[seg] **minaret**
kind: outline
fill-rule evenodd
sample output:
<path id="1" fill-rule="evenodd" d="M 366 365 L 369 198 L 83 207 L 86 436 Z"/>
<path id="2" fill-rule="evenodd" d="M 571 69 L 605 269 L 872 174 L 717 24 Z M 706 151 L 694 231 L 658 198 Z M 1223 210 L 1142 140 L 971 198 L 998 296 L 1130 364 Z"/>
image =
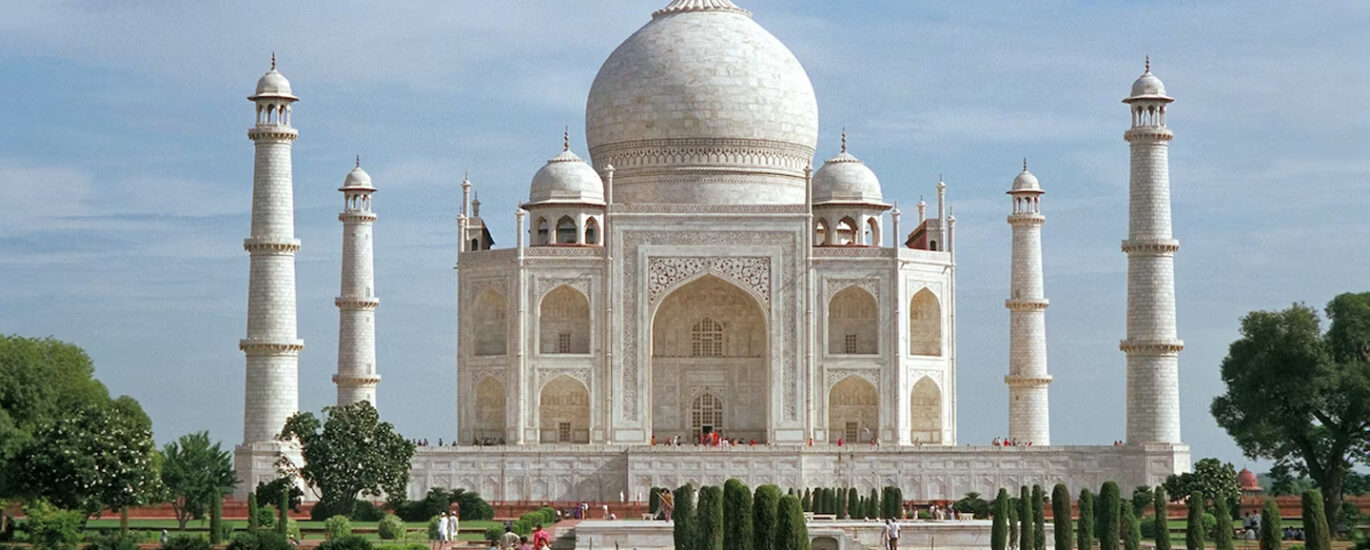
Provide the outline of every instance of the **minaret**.
<path id="1" fill-rule="evenodd" d="M 247 99 L 255 103 L 256 122 L 247 135 L 255 144 L 251 233 L 243 244 L 250 257 L 247 335 L 239 344 L 246 356 L 244 431 L 244 446 L 250 447 L 273 442 L 289 416 L 298 411 L 298 355 L 304 343 L 297 338 L 295 256 L 301 245 L 294 235 L 291 148 L 299 133 L 291 126 L 291 106 L 298 98 L 292 95 L 289 83 L 276 69 L 273 53 L 271 70 L 258 80 L 255 94 Z M 239 475 L 241 482 L 255 486 L 256 481 Z M 239 465 L 240 472 L 251 465 Z"/>
<path id="2" fill-rule="evenodd" d="M 339 312 L 338 367 L 333 380 L 337 387 L 337 405 L 345 405 L 363 401 L 376 405 L 376 387 L 381 378 L 376 372 L 375 332 L 374 317 L 379 301 L 374 294 L 373 239 L 373 225 L 377 218 L 371 208 L 371 196 L 375 189 L 369 176 L 360 166 L 359 157 L 356 166 L 346 177 L 343 186 L 338 190 L 344 193 L 345 207 L 338 217 L 343 224 L 342 270 L 340 296 L 334 300 Z"/>
<path id="3" fill-rule="evenodd" d="M 1037 178 L 1029 172 L 1025 160 L 1023 170 L 1015 179 L 1008 193 L 1012 199 L 1012 211 L 1007 220 L 1012 229 L 1010 297 L 1005 304 L 1010 313 L 1010 335 L 1009 374 L 1004 378 L 1009 390 L 1009 438 L 1019 444 L 1050 445 L 1048 387 L 1052 379 L 1047 370 L 1047 353 L 1045 333 L 1045 311 L 1050 303 L 1044 296 L 1041 245 L 1041 228 L 1045 220 L 1040 208 L 1040 199 L 1044 192 L 1040 187 Z"/>
<path id="4" fill-rule="evenodd" d="M 1179 413 L 1178 354 L 1184 346 L 1176 333 L 1173 257 L 1180 244 L 1172 238 L 1168 158 L 1168 145 L 1174 134 L 1166 127 L 1166 107 L 1174 100 L 1167 96 L 1162 81 L 1150 73 L 1149 57 L 1144 74 L 1133 83 L 1131 96 L 1122 101 L 1130 106 L 1132 125 L 1124 134 L 1131 151 L 1128 238 L 1122 242 L 1122 250 L 1128 257 L 1127 333 L 1120 347 L 1127 355 L 1127 443 L 1134 444 L 1156 442 L 1181 443 Z"/>

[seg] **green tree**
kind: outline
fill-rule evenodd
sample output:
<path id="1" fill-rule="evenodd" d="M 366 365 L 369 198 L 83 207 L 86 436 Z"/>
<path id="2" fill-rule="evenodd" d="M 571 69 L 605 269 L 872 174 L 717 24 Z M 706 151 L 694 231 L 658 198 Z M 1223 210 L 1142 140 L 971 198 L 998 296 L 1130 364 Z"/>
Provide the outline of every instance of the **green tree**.
<path id="1" fill-rule="evenodd" d="M 812 499 L 811 489 L 806 488 L 803 495 L 801 503 L 804 512 L 813 512 Z"/>
<path id="2" fill-rule="evenodd" d="M 792 496 L 781 497 L 778 507 L 775 550 L 810 550 L 811 548 L 803 513 L 799 500 Z"/>
<path id="3" fill-rule="evenodd" d="M 217 545 L 222 543 L 223 526 L 222 523 L 222 494 L 219 498 L 215 498 L 210 504 L 209 509 L 209 516 L 210 520 L 209 529 L 210 544 Z M 181 528 L 184 531 L 184 522 Z"/>
<path id="4" fill-rule="evenodd" d="M 1266 498 L 1261 514 L 1259 550 L 1280 550 L 1283 531 L 1281 525 L 1281 520 L 1278 506 L 1272 498 Z"/>
<path id="5" fill-rule="evenodd" d="M 723 489 L 723 508 L 725 512 L 723 517 L 724 539 L 724 547 L 728 550 L 752 550 L 754 546 L 752 537 L 754 532 L 753 519 L 753 508 L 752 494 L 748 487 L 739 480 L 735 479 L 730 479 L 725 482 Z"/>
<path id="6" fill-rule="evenodd" d="M 202 519 L 214 501 L 221 500 L 224 495 L 232 491 L 237 482 L 230 455 L 227 451 L 222 450 L 219 443 L 211 444 L 207 430 L 181 436 L 177 441 L 167 444 L 162 451 L 162 463 L 161 480 L 166 489 L 180 529 L 184 530 L 188 521 L 192 519 Z M 255 497 L 248 502 L 255 508 Z"/>
<path id="7" fill-rule="evenodd" d="M 1034 532 L 1035 520 L 1033 513 L 1033 506 L 1030 487 L 1025 486 L 1021 486 L 1019 500 L 1019 542 L 1023 550 L 1033 550 L 1035 543 L 1035 536 Z"/>
<path id="8" fill-rule="evenodd" d="M 1302 517 L 1306 543 L 1305 550 L 1331 550 L 1329 525 L 1326 518 L 1322 496 L 1317 490 L 1310 490 L 1303 493 L 1302 498 Z"/>
<path id="9" fill-rule="evenodd" d="M 980 493 L 972 491 L 968 493 L 961 499 L 953 503 L 952 508 L 953 512 L 971 514 L 977 519 L 983 519 L 989 516 L 991 507 L 990 503 L 981 497 Z"/>
<path id="10" fill-rule="evenodd" d="M 991 545 L 991 550 L 1007 550 L 1008 536 L 1008 515 L 1009 497 L 1006 489 L 1001 487 L 994 501 L 991 514 L 992 518 Z"/>
<path id="11" fill-rule="evenodd" d="M 1155 546 L 1156 550 L 1171 550 L 1171 544 L 1169 531 L 1166 490 L 1162 487 L 1158 486 L 1153 493 L 1154 523 L 1154 528 Z"/>
<path id="12" fill-rule="evenodd" d="M 1124 550 L 1140 550 L 1141 546 L 1141 535 L 1140 522 L 1131 501 L 1122 501 L 1120 504 L 1121 512 L 1123 539 L 1123 544 Z"/>
<path id="13" fill-rule="evenodd" d="M 781 496 L 778 486 L 766 484 L 756 488 L 753 498 L 753 533 L 752 542 L 756 550 L 775 550 L 776 534 L 778 507 Z"/>
<path id="14" fill-rule="evenodd" d="M 695 519 L 695 491 L 693 486 L 688 483 L 678 488 L 675 493 L 673 518 L 673 542 L 676 550 L 696 550 L 693 538 L 696 532 Z"/>
<path id="15" fill-rule="evenodd" d="M 1010 497 L 1008 511 L 1009 548 L 1018 548 L 1020 531 L 1019 526 L 1019 513 L 1021 502 L 1017 497 Z"/>
<path id="16" fill-rule="evenodd" d="M 1120 491 L 1116 483 L 1109 481 L 1102 485 L 1100 495 L 1099 531 L 1097 535 L 1100 542 L 1100 550 L 1117 550 L 1119 538 Z"/>
<path id="17" fill-rule="evenodd" d="M 1034 533 L 1033 546 L 1035 550 L 1046 550 L 1045 525 L 1045 514 L 1044 493 L 1043 488 L 1039 485 L 1034 484 L 1031 493 L 1032 501 L 1034 526 L 1033 535 Z"/>
<path id="18" fill-rule="evenodd" d="M 1077 524 L 1077 549 L 1082 550 L 1091 550 L 1093 546 L 1095 518 L 1094 519 L 1095 500 L 1093 494 L 1087 489 L 1082 489 L 1078 500 L 1079 518 Z"/>
<path id="19" fill-rule="evenodd" d="M 881 510 L 880 497 L 876 489 L 872 487 L 867 497 L 867 507 L 865 517 L 868 519 L 879 519 Z"/>
<path id="20" fill-rule="evenodd" d="M 288 537 L 290 533 L 289 505 L 290 501 L 290 493 L 286 491 L 282 491 L 276 496 L 280 499 L 277 505 L 277 534 Z"/>
<path id="21" fill-rule="evenodd" d="M 303 490 L 299 488 L 292 478 L 287 476 L 281 476 L 269 482 L 259 482 L 255 491 L 260 506 L 269 503 L 275 505 L 280 503 L 282 499 L 282 491 L 288 495 L 289 510 L 297 513 L 301 511 L 300 506 L 303 496 Z"/>
<path id="22" fill-rule="evenodd" d="M 886 486 L 882 492 L 882 517 L 892 519 L 902 519 L 903 505 L 902 491 L 899 487 L 893 486 Z"/>
<path id="23" fill-rule="evenodd" d="M 45 550 L 74 550 L 80 538 L 86 516 L 82 512 L 59 509 L 40 497 L 25 505 L 23 509 L 26 517 L 23 527 L 27 533 L 29 542 L 37 548 Z"/>
<path id="24" fill-rule="evenodd" d="M 1193 471 L 1177 475 L 1173 474 L 1167 477 L 1164 486 L 1172 501 L 1177 501 L 1198 492 L 1208 501 L 1215 501 L 1221 499 L 1231 506 L 1239 506 L 1241 491 L 1237 478 L 1237 472 L 1231 463 L 1224 463 L 1215 458 L 1206 458 L 1198 461 L 1194 466 Z"/>
<path id="25" fill-rule="evenodd" d="M 700 489 L 697 510 L 696 537 L 693 550 L 722 550 L 724 538 L 724 516 L 722 492 L 718 486 L 704 486 Z"/>
<path id="26" fill-rule="evenodd" d="M 1188 512 L 1186 528 L 1186 550 L 1203 550 L 1205 544 L 1204 521 L 1204 496 L 1197 492 L 1190 496 L 1188 503 Z"/>
<path id="27" fill-rule="evenodd" d="M 1072 550 L 1073 537 L 1072 528 L 1072 500 L 1068 488 L 1063 484 L 1058 483 L 1053 488 L 1051 500 L 1053 511 L 1053 524 L 1054 550 Z"/>
<path id="28" fill-rule="evenodd" d="M 254 533 L 259 529 L 258 506 L 257 496 L 255 492 L 250 492 L 247 497 L 248 509 L 248 531 Z M 184 524 L 182 524 L 180 529 L 184 530 Z"/>
<path id="29" fill-rule="evenodd" d="M 1154 489 L 1150 486 L 1136 486 L 1132 494 L 1131 500 L 1134 511 L 1139 518 L 1143 517 L 1146 510 L 1152 506 L 1154 497 L 1153 495 Z"/>
<path id="30" fill-rule="evenodd" d="M 390 423 L 380 421 L 379 414 L 369 402 L 361 401 L 350 405 L 326 407 L 324 422 L 308 412 L 297 413 L 289 418 L 279 436 L 280 440 L 298 442 L 305 464 L 297 470 L 302 479 L 320 492 L 320 500 L 315 507 L 322 507 L 317 517 L 352 514 L 358 495 L 377 497 L 383 494 L 403 494 L 407 485 L 415 445 L 398 434 Z M 287 470 L 292 469 L 290 464 L 284 464 Z"/>
<path id="31" fill-rule="evenodd" d="M 1216 550 L 1234 550 L 1233 529 L 1231 513 L 1226 504 L 1221 500 L 1214 502 L 1214 510 L 1213 514 L 1216 520 L 1215 533 L 1215 540 Z"/>
<path id="32" fill-rule="evenodd" d="M 847 517 L 851 519 L 858 519 L 863 516 L 862 507 L 861 507 L 859 494 L 856 488 L 852 487 L 847 489 Z"/>
<path id="33" fill-rule="evenodd" d="M 1213 400 L 1211 411 L 1220 426 L 1230 434 L 1248 458 L 1267 458 L 1297 474 L 1310 476 L 1321 489 L 1329 524 L 1337 525 L 1346 477 L 1356 463 L 1370 461 L 1366 448 L 1370 445 L 1370 360 L 1370 293 L 1345 293 L 1334 298 L 1326 308 L 1331 327 L 1323 334 L 1317 312 L 1301 303 L 1281 311 L 1254 311 L 1241 320 L 1241 338 L 1232 343 L 1220 369 L 1227 392 Z"/>

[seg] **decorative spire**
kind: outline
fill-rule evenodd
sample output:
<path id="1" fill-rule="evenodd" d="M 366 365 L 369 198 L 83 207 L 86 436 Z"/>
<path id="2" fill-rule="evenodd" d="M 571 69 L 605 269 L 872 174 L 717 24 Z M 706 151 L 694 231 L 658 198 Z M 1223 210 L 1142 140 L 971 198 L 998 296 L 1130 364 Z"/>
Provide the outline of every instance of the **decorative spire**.
<path id="1" fill-rule="evenodd" d="M 355 166 L 356 168 L 360 168 L 360 163 L 359 154 L 357 154 L 355 160 Z"/>
<path id="2" fill-rule="evenodd" d="M 1150 72 L 1150 66 L 1149 55 L 1148 53 L 1145 57 L 1145 70 L 1144 72 L 1149 74 Z"/>
<path id="3" fill-rule="evenodd" d="M 563 152 L 569 151 L 569 126 L 565 126 L 563 136 Z"/>
<path id="4" fill-rule="evenodd" d="M 924 195 L 920 194 L 920 196 L 918 204 L 921 205 L 925 205 Z"/>
<path id="5" fill-rule="evenodd" d="M 271 55 L 271 66 L 270 70 L 275 72 L 276 68 L 276 56 L 274 50 Z"/>
<path id="6" fill-rule="evenodd" d="M 1028 172 L 1028 169 L 1026 157 L 1024 157 L 1022 163 L 1022 170 L 1024 173 Z"/>
<path id="7" fill-rule="evenodd" d="M 841 134 L 841 153 L 847 153 L 847 140 L 845 127 L 843 127 Z"/>

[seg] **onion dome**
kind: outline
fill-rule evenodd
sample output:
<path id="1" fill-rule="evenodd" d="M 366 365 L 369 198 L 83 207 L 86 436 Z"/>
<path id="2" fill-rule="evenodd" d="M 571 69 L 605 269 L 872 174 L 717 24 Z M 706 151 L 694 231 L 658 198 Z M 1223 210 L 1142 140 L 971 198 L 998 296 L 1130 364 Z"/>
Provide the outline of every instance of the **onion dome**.
<path id="1" fill-rule="evenodd" d="M 1240 486 L 1243 491 L 1252 492 L 1263 490 L 1256 475 L 1248 469 L 1244 468 L 1239 473 L 1237 477 Z"/>
<path id="2" fill-rule="evenodd" d="M 360 167 L 359 157 L 357 163 L 353 170 L 348 173 L 342 186 L 338 191 L 375 191 L 369 174 Z"/>
<path id="3" fill-rule="evenodd" d="M 806 72 L 788 48 L 729 0 L 675 0 L 653 14 L 653 19 L 619 45 L 603 64 L 594 81 L 587 100 L 585 135 L 595 167 L 615 166 L 615 202 L 719 204 L 802 204 L 804 199 L 804 169 L 811 160 L 817 140 L 818 114 L 814 91 Z"/>
<path id="4" fill-rule="evenodd" d="M 1168 97 L 1163 83 L 1160 79 L 1151 73 L 1150 68 L 1149 55 L 1146 60 L 1145 71 L 1132 85 L 1131 94 L 1124 102 L 1129 102 L 1146 99 L 1157 100 L 1168 102 L 1173 101 L 1173 98 Z"/>
<path id="5" fill-rule="evenodd" d="M 534 175 L 530 188 L 529 202 L 523 206 L 560 203 L 567 204 L 578 204 L 605 205 L 603 183 L 598 173 L 578 156 L 571 152 L 567 143 L 561 153 L 552 158 Z"/>
<path id="6" fill-rule="evenodd" d="M 827 160 L 813 175 L 813 204 L 838 203 L 871 203 L 883 205 L 880 183 L 874 172 L 861 161 L 847 152 L 845 131 L 842 138 L 842 147 L 839 154 Z"/>
<path id="7" fill-rule="evenodd" d="M 293 95 L 289 81 L 280 73 L 276 69 L 275 53 L 272 53 L 271 69 L 260 78 L 257 84 L 254 96 L 248 99 L 281 98 L 292 100 L 299 99 Z"/>
<path id="8" fill-rule="evenodd" d="M 1014 179 L 1010 193 L 1021 192 L 1028 192 L 1043 193 L 1040 187 L 1038 179 L 1034 175 L 1028 171 L 1026 160 L 1024 160 L 1022 172 Z"/>

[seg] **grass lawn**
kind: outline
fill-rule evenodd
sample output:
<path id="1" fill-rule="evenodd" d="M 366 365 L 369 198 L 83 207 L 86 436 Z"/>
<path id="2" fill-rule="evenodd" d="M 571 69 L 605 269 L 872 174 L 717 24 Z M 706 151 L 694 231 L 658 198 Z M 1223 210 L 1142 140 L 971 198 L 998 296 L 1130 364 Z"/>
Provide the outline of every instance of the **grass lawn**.
<path id="1" fill-rule="evenodd" d="M 129 526 L 132 531 L 158 531 L 165 529 L 174 534 L 179 530 L 179 523 L 174 519 L 130 519 Z M 460 540 L 483 540 L 485 530 L 490 526 L 502 525 L 502 522 L 490 520 L 466 520 L 461 522 Z M 324 521 L 296 520 L 305 540 L 323 540 Z M 377 522 L 351 522 L 354 533 L 372 540 L 380 540 L 377 531 Z M 410 532 L 408 541 L 427 541 L 428 522 L 406 522 L 406 529 Z M 119 528 L 119 518 L 110 518 L 92 519 L 87 522 L 87 531 Z M 209 522 L 206 520 L 191 520 L 186 526 L 188 531 L 207 531 Z M 247 520 L 224 520 L 225 525 L 230 525 L 236 530 L 246 530 Z"/>

